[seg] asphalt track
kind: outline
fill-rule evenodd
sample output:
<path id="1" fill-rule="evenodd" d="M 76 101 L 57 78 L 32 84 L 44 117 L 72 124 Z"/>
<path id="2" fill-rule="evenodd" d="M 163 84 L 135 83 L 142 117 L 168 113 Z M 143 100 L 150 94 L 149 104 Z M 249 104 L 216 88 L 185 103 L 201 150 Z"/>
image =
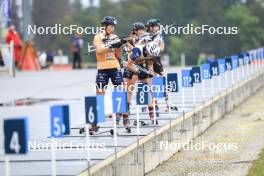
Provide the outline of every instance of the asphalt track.
<path id="1" fill-rule="evenodd" d="M 84 126 L 85 122 L 84 111 L 83 97 L 87 96 L 96 95 L 92 86 L 95 79 L 96 71 L 95 69 L 64 72 L 43 71 L 35 73 L 29 72 L 18 72 L 16 78 L 10 78 L 6 75 L 2 74 L 0 80 L 0 103 L 5 106 L 0 107 L 0 130 L 3 129 L 3 119 L 8 118 L 26 116 L 29 120 L 29 134 L 31 143 L 51 143 L 50 132 L 50 106 L 57 104 L 68 104 L 70 107 L 70 116 L 71 134 L 57 140 L 58 142 L 67 143 L 86 143 L 86 135 L 79 135 L 79 128 Z M 229 71 L 222 75 L 214 77 L 213 79 L 204 81 L 205 97 L 203 97 L 202 88 L 202 84 L 195 84 L 194 89 L 196 96 L 196 103 L 193 102 L 193 88 L 185 88 L 185 94 L 184 98 L 185 104 L 185 112 L 189 111 L 196 106 L 210 100 L 214 96 L 236 84 L 243 77 L 249 76 L 255 66 L 250 66 L 244 66 L 243 72 L 241 67 L 233 71 L 233 79 L 231 79 L 232 75 Z M 10 175 L 51 175 L 51 149 L 47 148 L 44 150 L 31 148 L 27 155 L 9 156 L 10 164 Z M 56 152 L 56 163 L 57 175 L 78 175 L 87 168 L 87 161 L 86 150 L 77 146 L 75 149 L 58 149 Z M 113 119 L 106 119 L 105 123 L 98 124 L 101 126 L 100 131 L 106 133 L 90 136 L 90 142 L 92 146 L 90 153 L 90 165 L 96 164 L 115 153 L 114 140 L 108 131 L 113 128 Z M 171 111 L 171 114 L 164 111 L 166 105 L 164 99 L 159 99 L 158 101 L 161 113 L 158 118 L 159 122 L 156 128 L 169 123 L 172 120 L 181 117 L 183 111 L 182 102 L 182 87 L 178 93 L 171 93 L 171 102 L 180 109 L 177 111 Z M 132 134 L 126 134 L 124 129 L 121 124 L 117 129 L 118 134 L 117 143 L 118 141 L 117 151 L 120 151 L 129 145 L 137 141 L 136 128 L 132 128 Z M 0 175 L 4 175 L 5 171 L 5 157 L 4 153 L 3 140 L 0 140 Z M 140 126 L 140 137 L 147 135 L 154 130 L 154 126 Z M 27 100 L 26 98 L 34 99 L 33 103 L 29 105 L 14 106 L 16 100 L 21 99 Z M 131 111 L 133 115 L 130 116 L 131 122 L 131 126 L 136 118 L 136 112 L 135 97 L 134 95 Z M 111 98 L 108 93 L 105 100 L 106 108 L 106 113 L 111 112 Z M 178 73 L 178 79 L 180 84 L 180 68 L 168 68 L 166 73 Z M 140 120 L 148 121 L 148 113 L 140 113 Z M 3 139 L 3 131 L 1 130 L 0 134 L 0 138 Z M 97 145 L 106 147 L 98 150 Z"/>

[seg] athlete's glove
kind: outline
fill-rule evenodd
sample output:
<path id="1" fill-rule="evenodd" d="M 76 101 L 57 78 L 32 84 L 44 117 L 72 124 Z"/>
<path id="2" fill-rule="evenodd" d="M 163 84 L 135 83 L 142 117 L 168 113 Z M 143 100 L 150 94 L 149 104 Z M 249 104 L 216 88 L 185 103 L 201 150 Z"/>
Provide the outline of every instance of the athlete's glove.
<path id="1" fill-rule="evenodd" d="M 151 76 L 153 76 L 153 75 L 152 71 L 149 71 L 139 66 L 137 66 L 137 73 L 138 75 L 142 73 L 147 74 Z"/>

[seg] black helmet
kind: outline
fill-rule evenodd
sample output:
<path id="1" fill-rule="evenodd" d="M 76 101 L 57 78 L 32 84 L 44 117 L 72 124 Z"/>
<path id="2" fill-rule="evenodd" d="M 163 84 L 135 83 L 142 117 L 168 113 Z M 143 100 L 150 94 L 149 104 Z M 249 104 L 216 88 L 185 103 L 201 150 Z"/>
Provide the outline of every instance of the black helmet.
<path id="1" fill-rule="evenodd" d="M 104 17 L 103 17 L 101 21 L 101 25 L 107 25 L 105 26 L 110 25 L 117 25 L 117 21 L 114 17 L 110 16 L 106 16 Z"/>
<path id="2" fill-rule="evenodd" d="M 132 30 L 134 30 L 145 29 L 145 25 L 143 23 L 139 22 L 136 22 L 132 24 Z"/>
<path id="3" fill-rule="evenodd" d="M 147 28 L 148 27 L 159 26 L 162 24 L 160 24 L 160 20 L 158 19 L 149 19 L 146 23 Z"/>

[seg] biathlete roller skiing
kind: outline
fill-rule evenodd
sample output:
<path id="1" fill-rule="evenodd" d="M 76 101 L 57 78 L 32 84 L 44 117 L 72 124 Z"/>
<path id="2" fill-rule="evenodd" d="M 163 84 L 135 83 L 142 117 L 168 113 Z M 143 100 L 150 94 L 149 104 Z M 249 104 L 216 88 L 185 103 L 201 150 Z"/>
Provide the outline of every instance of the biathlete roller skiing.
<path id="1" fill-rule="evenodd" d="M 159 19 L 150 19 L 146 22 L 145 26 L 147 27 L 147 32 L 153 36 L 154 37 L 153 40 L 154 41 L 159 45 L 161 54 L 165 49 L 165 43 L 163 38 L 162 33 L 160 28 L 161 24 Z M 157 56 L 152 64 L 151 62 L 151 66 L 153 66 L 153 70 L 156 76 L 162 76 L 164 75 L 164 71 L 160 56 L 158 56 L 158 58 Z M 178 110 L 177 106 L 176 106 L 172 104 L 169 105 L 168 98 L 168 91 L 166 88 L 165 97 L 166 105 L 166 109 L 165 111 L 169 112 L 169 108 L 176 111 Z M 158 104 L 157 100 L 155 100 L 156 110 L 156 112 L 160 112 L 159 111 Z M 157 114 L 158 117 L 158 113 Z"/>
<path id="2" fill-rule="evenodd" d="M 154 74 L 153 65 L 154 61 L 155 63 L 155 58 L 160 56 L 160 47 L 157 42 L 153 41 L 154 37 L 145 31 L 145 27 L 143 23 L 139 22 L 137 22 L 132 25 L 133 34 L 137 36 L 138 40 L 129 48 L 133 48 L 131 52 L 131 54 L 129 54 L 126 62 L 124 62 L 125 69 L 124 73 L 124 77 L 126 77 L 126 79 L 137 79 L 132 77 L 134 76 L 132 75 L 137 75 L 139 82 L 143 83 L 147 83 L 151 86 L 151 80 Z M 148 107 L 151 124 L 154 124 L 154 109 L 153 105 L 152 98 L 150 98 L 150 102 Z M 130 94 L 129 98 L 133 97 Z M 144 70 L 148 70 L 147 72 Z M 157 125 L 157 120 L 156 123 Z"/>
<path id="3" fill-rule="evenodd" d="M 153 37 L 149 37 L 151 36 L 145 31 L 145 26 L 142 22 L 137 22 L 132 25 L 132 31 L 130 37 L 132 42 L 127 43 L 127 47 L 130 52 L 127 55 L 126 63 L 125 61 L 124 64 L 125 68 L 124 72 L 124 76 L 126 85 L 128 92 L 128 107 L 129 107 L 131 103 L 133 90 L 132 88 L 135 84 L 137 80 L 142 83 L 146 83 L 150 84 L 151 81 L 150 81 L 154 74 L 153 69 L 149 68 L 149 61 L 154 57 L 159 55 L 160 51 L 159 47 L 157 43 L 153 42 Z M 150 104 L 148 108 L 149 110 L 149 116 L 152 124 L 154 123 L 153 106 L 151 101 Z M 126 114 L 129 115 L 129 112 Z M 135 39 L 137 40 L 132 40 Z"/>
<path id="4" fill-rule="evenodd" d="M 133 49 L 136 44 L 136 43 L 140 42 L 137 40 L 137 41 L 134 39 L 145 33 L 144 28 L 144 24 L 140 23 L 134 23 L 132 26 L 132 30 L 128 37 L 130 42 L 129 42 L 125 45 L 123 49 L 124 53 L 124 57 L 126 61 L 122 63 L 126 64 L 126 63 L 128 59 L 131 55 Z M 125 68 L 123 74 L 125 84 L 127 92 L 127 106 L 128 112 L 125 114 L 124 114 L 127 118 L 129 115 L 130 111 L 130 107 L 135 84 L 138 80 L 139 75 L 143 76 L 141 75 L 143 74 L 137 74 L 133 72 L 127 68 Z M 147 74 L 146 72 L 145 74 Z"/>
<path id="5" fill-rule="evenodd" d="M 131 133 L 131 129 L 129 120 L 130 108 L 133 93 L 136 82 L 147 83 L 151 88 L 153 76 L 163 76 L 163 67 L 160 58 L 161 51 L 164 51 L 165 45 L 160 29 L 160 20 L 156 19 L 149 19 L 146 24 L 139 22 L 132 24 L 131 31 L 128 37 L 125 38 L 119 37 L 114 33 L 117 21 L 114 17 L 106 16 L 101 20 L 101 24 L 104 29 L 101 33 L 95 35 L 93 43 L 95 48 L 97 64 L 96 89 L 96 94 L 98 95 L 105 94 L 104 89 L 108 84 L 110 79 L 114 87 L 121 86 L 125 86 L 127 93 L 127 112 L 122 114 L 116 114 L 116 122 L 118 126 L 122 117 L 123 117 L 123 124 L 126 132 Z M 155 107 L 151 96 L 148 108 L 150 124 L 154 124 L 154 107 L 156 112 L 156 117 L 159 117 L 159 112 L 156 100 L 155 102 Z M 91 124 L 89 124 L 90 135 L 99 130 L 99 126 Z M 124 61 L 121 62 L 124 67 L 124 71 L 122 75 L 120 62 L 122 54 L 123 54 Z M 169 107 L 167 95 L 165 99 L 166 101 L 167 107 L 166 112 Z M 80 133 L 84 132 L 86 128 L 81 128 Z M 177 106 L 171 106 L 172 109 L 177 110 Z M 107 117 L 111 118 L 113 114 L 108 114 Z M 158 124 L 157 119 L 155 124 Z"/>
<path id="6" fill-rule="evenodd" d="M 119 86 L 123 86 L 123 78 L 119 60 L 121 55 L 121 47 L 124 42 L 119 40 L 117 35 L 114 34 L 116 25 L 117 25 L 117 21 L 114 17 L 106 16 L 101 20 L 101 24 L 104 29 L 101 33 L 95 35 L 93 42 L 95 48 L 97 65 L 96 88 L 96 95 L 105 94 L 104 89 L 108 84 L 110 78 L 112 83 L 115 87 Z M 131 131 L 129 126 L 129 122 L 126 116 L 124 116 L 123 123 L 126 130 L 130 133 Z M 89 124 L 90 133 L 97 132 L 99 127 L 96 125 Z M 116 114 L 117 122 L 122 116 L 122 114 Z M 80 133 L 81 133 L 85 130 L 81 128 Z M 114 41 L 117 40 L 117 42 Z"/>

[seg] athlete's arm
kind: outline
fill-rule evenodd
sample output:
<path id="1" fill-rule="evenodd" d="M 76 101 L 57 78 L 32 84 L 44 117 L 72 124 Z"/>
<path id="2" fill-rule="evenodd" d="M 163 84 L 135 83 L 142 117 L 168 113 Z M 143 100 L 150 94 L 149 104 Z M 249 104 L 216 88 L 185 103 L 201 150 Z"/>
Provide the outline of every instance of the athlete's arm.
<path id="1" fill-rule="evenodd" d="M 134 64 L 134 62 L 130 59 L 129 58 L 127 62 L 123 62 L 125 67 L 131 71 L 135 73 L 140 74 L 142 72 L 148 74 L 153 75 L 152 72 L 146 69 Z"/>
<path id="2" fill-rule="evenodd" d="M 118 60 L 122 59 L 121 58 L 122 51 L 121 48 L 116 48 L 115 51 L 115 55 Z"/>
<path id="3" fill-rule="evenodd" d="M 165 43 L 161 42 L 159 45 L 160 49 L 160 52 L 164 52 L 165 48 Z"/>
<path id="4" fill-rule="evenodd" d="M 111 50 L 110 47 L 104 45 L 99 35 L 96 35 L 94 38 L 93 44 L 97 53 L 99 54 L 107 52 Z"/>
<path id="5" fill-rule="evenodd" d="M 124 66 L 131 71 L 139 74 L 140 72 L 144 72 L 148 74 L 149 74 L 147 70 L 143 69 L 143 68 L 138 66 L 134 64 L 136 60 L 138 60 L 140 58 L 141 54 L 142 51 L 139 48 L 135 47 L 134 49 L 133 47 L 132 53 L 128 58 L 127 63 L 126 61 Z"/>
<path id="6" fill-rule="evenodd" d="M 162 35 L 160 33 L 159 38 L 159 43 L 158 43 L 160 48 L 160 52 L 163 52 L 165 49 L 165 43 Z"/>
<path id="7" fill-rule="evenodd" d="M 133 72 L 137 73 L 139 71 L 137 66 L 134 64 L 136 60 L 141 54 L 141 52 L 139 48 L 136 47 L 132 49 L 132 51 L 131 55 L 128 55 L 128 57 L 127 61 L 125 65 L 126 68 Z"/>
<path id="8" fill-rule="evenodd" d="M 127 62 L 124 62 L 124 67 L 131 71 L 135 73 L 138 73 L 138 68 L 134 63 L 134 62 L 130 60 L 132 59 L 128 59 Z"/>

